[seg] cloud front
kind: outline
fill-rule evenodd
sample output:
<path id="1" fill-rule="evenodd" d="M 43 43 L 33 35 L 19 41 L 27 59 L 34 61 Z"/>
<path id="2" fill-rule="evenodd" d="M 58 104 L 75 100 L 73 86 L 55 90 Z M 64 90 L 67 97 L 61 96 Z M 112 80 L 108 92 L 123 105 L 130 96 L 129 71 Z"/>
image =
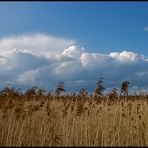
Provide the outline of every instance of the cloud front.
<path id="1" fill-rule="evenodd" d="M 143 55 L 126 50 L 124 50 L 121 52 L 112 52 L 108 54 L 102 54 L 98 52 L 94 53 L 88 52 L 85 48 L 77 44 L 75 40 L 51 36 L 46 34 L 29 34 L 27 35 L 11 36 L 0 39 L 0 86 L 3 87 L 8 84 L 11 84 L 21 88 L 28 88 L 32 86 L 37 86 L 49 89 L 55 89 L 56 85 L 59 81 L 64 81 L 67 91 L 76 91 L 82 88 L 86 88 L 90 91 L 94 90 L 96 84 L 96 80 L 100 77 L 104 77 L 104 84 L 106 88 L 120 87 L 121 82 L 125 80 L 129 80 L 131 89 L 137 88 L 142 89 L 148 89 L 148 59 Z"/>

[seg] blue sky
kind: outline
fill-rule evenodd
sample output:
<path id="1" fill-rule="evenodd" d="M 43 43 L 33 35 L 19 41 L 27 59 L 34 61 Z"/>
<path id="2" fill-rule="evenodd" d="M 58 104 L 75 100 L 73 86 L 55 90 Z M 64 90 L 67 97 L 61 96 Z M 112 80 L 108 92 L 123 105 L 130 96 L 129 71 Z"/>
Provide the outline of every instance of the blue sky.
<path id="1" fill-rule="evenodd" d="M 97 58 L 102 59 L 103 56 L 108 56 L 113 52 L 115 53 L 110 56 L 119 59 L 125 57 L 125 61 L 129 58 L 131 58 L 131 51 L 133 58 L 127 60 L 135 61 L 140 59 L 142 64 L 130 67 L 130 68 L 135 69 L 130 73 L 131 75 L 134 71 L 136 76 L 137 72 L 146 77 L 148 74 L 147 68 L 148 48 L 147 39 L 148 41 L 148 2 L 0 2 L 0 39 L 1 56 L 4 58 L 0 61 L 4 61 L 6 53 L 2 53 L 4 50 L 10 53 L 11 48 L 21 50 L 15 54 L 10 54 L 9 58 L 13 55 L 15 60 L 14 61 L 8 60 L 7 63 L 16 61 L 20 62 L 17 54 L 28 54 L 24 57 L 31 53 L 37 52 L 39 54 L 32 56 L 45 55 L 49 52 L 54 54 L 56 56 L 61 54 L 65 56 L 64 58 L 74 58 L 77 62 L 84 57 L 82 64 L 87 61 L 87 65 L 83 71 L 79 71 L 72 77 L 66 79 L 62 76 L 56 76 L 52 73 L 53 77 L 57 77 L 56 82 L 60 79 L 65 79 L 65 81 L 72 81 L 76 80 L 79 82 L 86 82 L 83 80 L 79 79 L 84 72 L 88 72 L 87 80 L 95 79 L 100 73 L 89 68 L 89 73 L 86 68 L 89 64 L 93 67 L 88 61 L 99 62 Z M 5 85 L 7 81 L 17 83 L 18 78 L 11 77 L 10 75 L 6 77 L 4 82 L 4 77 L 1 73 L 1 80 Z M 107 69 L 103 70 L 99 67 L 105 73 L 103 73 L 110 82 L 110 88 L 115 84 L 119 84 L 119 80 L 125 79 L 127 78 L 118 78 L 117 83 L 112 80 L 107 74 Z M 147 88 L 146 83 L 143 87 L 141 79 L 137 78 L 138 82 L 132 86 L 137 88 L 137 84 L 141 87 Z M 21 73 L 23 74 L 28 72 L 24 70 L 37 70 L 38 66 L 34 68 L 25 69 L 22 71 L 16 72 L 17 74 Z M 31 42 L 35 42 L 42 42 L 37 46 Z M 140 66 L 139 71 L 135 71 L 136 66 Z M 102 55 L 102 57 L 93 55 L 93 53 Z M 54 63 L 52 59 L 48 55 L 48 60 L 50 60 Z M 23 43 L 19 38 L 25 38 Z M 114 68 L 121 72 L 114 64 Z M 18 68 L 17 69 L 13 69 L 14 75 Z M 129 80 L 132 80 L 128 72 Z M 36 58 L 34 63 L 39 61 Z M 143 54 L 144 58 L 139 58 Z M 65 61 L 64 61 L 63 65 L 59 65 L 64 67 Z M 44 86 L 44 82 L 41 82 L 42 86 Z M 81 47 L 85 48 L 85 52 L 84 51 Z M 144 81 L 148 82 L 145 77 Z M 26 40 L 30 38 L 30 42 Z M 39 45 L 41 49 L 37 49 Z M 96 73 L 95 77 L 92 73 Z M 45 66 L 43 61 L 42 66 Z M 44 46 L 48 47 L 46 50 Z M 107 57 L 106 61 L 110 59 Z M 88 53 L 88 55 L 82 53 Z M 63 61 L 63 56 L 62 59 L 58 58 Z M 0 72 L 4 74 L 4 71 Z M 9 63 L 7 66 L 10 67 Z M 48 43 L 49 40 L 50 46 Z"/>
<path id="2" fill-rule="evenodd" d="M 0 28 L 0 36 L 3 36 L 11 34 L 17 34 L 29 32 L 42 32 L 58 36 L 62 36 L 76 39 L 80 44 L 84 46 L 93 51 L 98 51 L 107 53 L 114 49 L 119 51 L 120 50 L 127 49 L 131 50 L 148 55 L 147 50 L 148 47 L 147 42 L 148 36 L 148 32 L 144 31 L 144 27 L 148 25 L 148 2 L 0 2 L 0 21 L 1 19 Z"/>

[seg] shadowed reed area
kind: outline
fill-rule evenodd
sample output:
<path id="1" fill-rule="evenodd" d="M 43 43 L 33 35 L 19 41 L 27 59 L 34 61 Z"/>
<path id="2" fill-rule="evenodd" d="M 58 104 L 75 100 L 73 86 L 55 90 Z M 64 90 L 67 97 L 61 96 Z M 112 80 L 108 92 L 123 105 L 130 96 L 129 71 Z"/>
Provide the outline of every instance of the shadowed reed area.
<path id="1" fill-rule="evenodd" d="M 46 95 L 44 90 L 34 87 L 30 89 L 23 93 L 19 90 L 15 90 L 15 88 L 9 87 L 4 88 L 0 93 L 0 146 L 148 146 L 148 95 L 144 95 L 144 94 L 132 96 L 128 95 L 123 95 L 125 96 L 118 95 L 114 87 L 110 94 L 105 96 L 99 92 L 99 88 L 100 84 L 98 84 L 95 91 L 100 95 L 89 95 L 85 89 L 81 89 L 78 94 L 68 95 L 60 95 L 61 92 L 65 91 L 63 82 L 60 82 L 57 86 L 55 93 L 48 92 Z M 102 87 L 101 91 L 103 92 L 104 88 Z"/>

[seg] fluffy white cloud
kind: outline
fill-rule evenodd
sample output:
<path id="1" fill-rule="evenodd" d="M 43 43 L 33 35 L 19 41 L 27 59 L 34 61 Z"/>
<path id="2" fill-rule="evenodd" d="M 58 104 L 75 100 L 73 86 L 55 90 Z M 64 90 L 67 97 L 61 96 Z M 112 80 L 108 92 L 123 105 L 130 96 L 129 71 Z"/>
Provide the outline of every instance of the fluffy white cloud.
<path id="1" fill-rule="evenodd" d="M 113 52 L 108 55 L 116 59 L 117 60 L 119 61 L 117 62 L 124 63 L 129 64 L 127 63 L 131 64 L 135 63 L 141 60 L 144 60 L 144 56 L 143 55 L 139 55 L 135 53 L 126 51 L 124 51 L 120 53 L 118 52 Z"/>
<path id="2" fill-rule="evenodd" d="M 108 56 L 108 55 L 96 53 L 83 53 L 81 56 L 81 61 L 84 68 L 91 69 L 93 70 L 97 68 L 103 68 L 105 66 L 110 65 L 113 59 Z"/>
<path id="3" fill-rule="evenodd" d="M 0 86 L 10 83 L 19 87 L 30 87 L 34 85 L 50 89 L 54 89 L 58 81 L 62 80 L 66 83 L 66 87 L 68 91 L 72 90 L 78 90 L 83 87 L 89 90 L 93 90 L 96 84 L 96 79 L 102 76 L 105 82 L 105 87 L 111 88 L 112 87 L 118 87 L 122 81 L 126 80 L 130 81 L 131 88 L 138 88 L 148 88 L 148 79 L 147 81 L 148 73 L 147 69 L 148 67 L 148 62 L 147 58 L 142 55 L 129 51 L 117 52 L 113 52 L 109 54 L 92 53 L 88 52 L 84 47 L 79 47 L 75 41 L 63 38 L 58 38 L 43 34 L 36 34 L 32 35 L 27 35 L 17 36 L 2 38 L 0 41 Z"/>
<path id="4" fill-rule="evenodd" d="M 65 38 L 59 38 L 47 35 L 45 34 L 37 33 L 35 34 L 22 35 L 16 36 L 11 36 L 3 38 L 0 41 L 0 51 L 1 55 L 7 55 L 16 51 L 16 50 L 30 52 L 33 54 L 38 55 L 42 55 L 51 57 L 51 56 L 60 52 L 65 48 L 75 43 L 75 41 L 74 40 L 70 40 Z"/>
<path id="5" fill-rule="evenodd" d="M 71 46 L 70 46 L 64 50 L 62 54 L 66 56 L 68 56 L 74 58 L 80 58 L 81 54 L 85 51 L 84 47 L 80 47 L 73 45 Z"/>

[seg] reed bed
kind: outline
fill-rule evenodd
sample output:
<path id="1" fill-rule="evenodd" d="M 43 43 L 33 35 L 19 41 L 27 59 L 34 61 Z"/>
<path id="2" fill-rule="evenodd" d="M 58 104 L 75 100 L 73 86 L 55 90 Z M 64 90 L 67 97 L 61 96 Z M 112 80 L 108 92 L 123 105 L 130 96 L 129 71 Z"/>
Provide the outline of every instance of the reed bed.
<path id="1" fill-rule="evenodd" d="M 80 94 L 76 95 L 50 95 L 52 94 L 44 95 L 41 93 L 37 95 L 25 94 L 26 95 L 11 93 L 0 95 L 0 146 L 68 146 L 148 146 L 148 95 L 126 96 L 121 97 L 119 96 L 115 99 L 110 98 L 106 96 L 98 96 L 94 97 Z"/>

